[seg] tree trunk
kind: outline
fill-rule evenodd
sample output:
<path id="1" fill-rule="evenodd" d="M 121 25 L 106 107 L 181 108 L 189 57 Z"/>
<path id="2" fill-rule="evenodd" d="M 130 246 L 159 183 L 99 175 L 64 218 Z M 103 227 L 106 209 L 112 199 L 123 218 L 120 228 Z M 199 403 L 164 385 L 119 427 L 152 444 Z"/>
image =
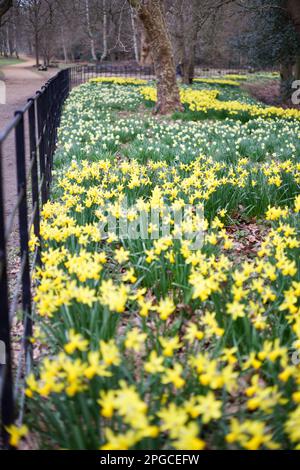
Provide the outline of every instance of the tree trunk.
<path id="1" fill-rule="evenodd" d="M 299 0 L 287 0 L 286 3 L 286 8 L 289 15 L 300 40 L 300 4 Z"/>
<path id="2" fill-rule="evenodd" d="M 7 24 L 6 27 L 5 34 L 5 38 L 7 54 L 8 56 L 12 56 L 13 54 L 11 46 L 10 37 L 10 31 L 9 24 Z"/>
<path id="3" fill-rule="evenodd" d="M 92 59 L 93 61 L 97 61 L 97 57 L 95 47 L 95 43 L 94 39 L 90 39 L 91 53 Z"/>
<path id="4" fill-rule="evenodd" d="M 18 14 L 14 8 L 13 11 L 13 27 L 12 25 L 13 31 L 13 46 L 17 60 L 18 58 L 19 60 L 18 44 L 17 24 L 17 16 Z"/>
<path id="5" fill-rule="evenodd" d="M 19 59 L 18 41 L 17 32 L 17 28 L 15 22 L 13 27 L 14 33 L 14 46 L 16 58 Z"/>
<path id="6" fill-rule="evenodd" d="M 191 48 L 189 51 L 189 55 L 185 55 L 184 60 L 182 65 L 183 67 L 183 75 L 182 82 L 187 85 L 192 84 L 194 78 L 195 72 L 195 53 Z"/>
<path id="7" fill-rule="evenodd" d="M 95 48 L 95 44 L 94 37 L 91 30 L 90 16 L 89 1 L 90 0 L 86 0 L 85 4 L 86 10 L 86 15 L 87 27 L 88 35 L 90 40 L 91 54 L 93 60 L 97 62 L 97 58 Z"/>
<path id="8" fill-rule="evenodd" d="M 161 114 L 169 114 L 176 111 L 183 110 L 180 100 L 180 96 L 176 78 L 175 66 L 172 47 L 163 12 L 162 0 L 129 0 L 130 4 L 136 8 L 137 14 L 143 26 L 150 45 L 157 81 L 157 101 L 154 112 Z"/>
<path id="9" fill-rule="evenodd" d="M 3 31 L 3 37 L 4 53 L 4 57 L 8 58 L 9 56 L 9 47 L 7 33 L 8 35 L 7 28 L 6 26 L 4 33 Z"/>
<path id="10" fill-rule="evenodd" d="M 295 71 L 294 76 L 295 80 L 300 80 L 300 55 L 299 55 L 297 56 L 296 57 Z"/>
<path id="11" fill-rule="evenodd" d="M 101 61 L 105 60 L 107 57 L 108 53 L 108 49 L 107 30 L 108 22 L 107 13 L 107 9 L 106 0 L 103 0 L 103 51 L 101 57 Z"/>
<path id="12" fill-rule="evenodd" d="M 131 7 L 130 11 L 131 19 L 132 30 L 133 38 L 133 44 L 135 59 L 137 63 L 139 62 L 139 58 L 138 39 L 138 35 L 136 21 L 136 17 L 134 9 Z"/>
<path id="13" fill-rule="evenodd" d="M 61 36 L 62 46 L 64 58 L 64 62 L 67 63 L 68 63 L 68 54 L 66 44 L 64 31 L 64 27 L 62 25 L 61 27 Z"/>
<path id="14" fill-rule="evenodd" d="M 187 12 L 188 17 L 185 18 L 184 25 L 184 35 L 183 39 L 184 43 L 184 51 L 183 74 L 183 83 L 188 84 L 192 84 L 195 74 L 195 59 L 199 27 L 199 23 L 197 15 L 199 7 L 199 2 L 196 0 L 192 0 L 190 4 L 190 8 Z"/>
<path id="15" fill-rule="evenodd" d="M 286 8 L 289 15 L 294 26 L 294 27 L 300 41 L 300 1 L 298 0 L 287 0 L 286 3 Z M 294 72 L 294 79 L 299 80 L 300 80 L 300 57 L 298 54 L 296 57 L 296 62 Z M 291 85 L 291 79 L 289 84 Z"/>
<path id="16" fill-rule="evenodd" d="M 176 64 L 181 65 L 182 77 L 182 82 L 185 84 L 191 84 L 194 78 L 196 49 L 198 33 L 200 29 L 199 17 L 201 4 L 201 0 L 177 0 L 174 4 L 174 9 L 172 12 L 172 23 L 171 21 L 172 30 L 171 30 L 176 53 Z"/>
<path id="17" fill-rule="evenodd" d="M 149 42 L 143 27 L 142 25 L 141 45 L 140 65 L 142 66 L 153 65 L 153 60 L 152 56 Z"/>
<path id="18" fill-rule="evenodd" d="M 281 79 L 280 90 L 280 96 L 281 100 L 283 103 L 287 102 L 291 99 L 291 95 L 293 91 L 292 85 L 293 79 L 293 65 L 290 63 L 283 63 L 280 67 L 280 75 Z"/>
<path id="19" fill-rule="evenodd" d="M 39 35 L 37 31 L 35 33 L 35 51 L 36 63 L 36 67 L 39 67 L 40 63 L 39 62 L 40 53 L 39 55 Z"/>

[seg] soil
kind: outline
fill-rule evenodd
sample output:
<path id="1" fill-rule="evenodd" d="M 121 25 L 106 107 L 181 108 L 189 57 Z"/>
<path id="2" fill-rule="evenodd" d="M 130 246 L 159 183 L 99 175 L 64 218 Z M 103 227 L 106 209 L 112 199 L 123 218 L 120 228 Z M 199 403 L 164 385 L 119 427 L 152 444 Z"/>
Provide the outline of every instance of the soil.
<path id="1" fill-rule="evenodd" d="M 263 81 L 244 83 L 242 84 L 241 88 L 247 91 L 251 95 L 259 101 L 269 106 L 277 106 L 285 108 L 291 108 L 300 109 L 300 105 L 295 105 L 290 101 L 283 103 L 280 97 L 280 82 L 277 80 L 265 80 Z"/>

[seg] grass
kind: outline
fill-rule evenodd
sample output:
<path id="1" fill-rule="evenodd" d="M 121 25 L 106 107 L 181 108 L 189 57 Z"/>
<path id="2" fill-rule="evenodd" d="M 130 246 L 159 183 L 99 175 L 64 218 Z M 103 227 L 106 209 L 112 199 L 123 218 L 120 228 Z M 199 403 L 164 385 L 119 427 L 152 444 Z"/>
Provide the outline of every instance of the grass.
<path id="1" fill-rule="evenodd" d="M 0 67 L 3 67 L 13 65 L 19 64 L 24 62 L 23 60 L 15 58 L 8 58 L 0 57 Z"/>
<path id="2" fill-rule="evenodd" d="M 2 69 L 7 66 L 14 65 L 24 62 L 23 60 L 14 58 L 8 58 L 0 57 L 0 80 L 3 80 L 4 78 L 4 74 Z"/>

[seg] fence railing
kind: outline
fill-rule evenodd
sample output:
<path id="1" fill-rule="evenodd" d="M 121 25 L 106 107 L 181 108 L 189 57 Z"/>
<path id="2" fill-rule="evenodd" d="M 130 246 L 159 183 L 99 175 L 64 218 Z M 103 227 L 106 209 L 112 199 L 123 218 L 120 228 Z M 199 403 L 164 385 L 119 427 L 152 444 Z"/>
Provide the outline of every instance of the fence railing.
<path id="1" fill-rule="evenodd" d="M 90 79 L 98 77 L 110 77 L 114 76 L 140 78 L 147 80 L 151 80 L 155 79 L 155 71 L 153 66 L 141 66 L 135 63 L 126 65 L 120 64 L 107 64 L 81 65 L 76 65 L 70 69 L 71 82 L 72 86 L 77 86 L 86 82 Z M 206 67 L 196 64 L 194 72 L 196 78 L 216 78 L 221 77 L 227 74 L 247 74 L 256 72 L 258 71 L 247 67 L 236 67 L 228 65 L 225 67 Z M 178 77 L 182 76 L 182 69 L 179 64 L 176 68 L 176 72 Z M 264 70 L 270 72 L 275 71 L 275 68 L 266 69 Z"/>
<path id="2" fill-rule="evenodd" d="M 94 65 L 81 65 L 75 66 L 71 68 L 71 82 L 73 86 L 76 86 L 86 82 L 90 79 L 98 77 L 109 77 L 114 76 L 127 77 L 142 78 L 140 79 L 150 80 L 155 78 L 155 72 L 153 66 L 140 66 L 137 64 L 124 65 L 112 64 L 96 64 Z"/>
<path id="3" fill-rule="evenodd" d="M 7 427 L 15 421 L 22 421 L 24 397 L 24 380 L 32 365 L 32 345 L 30 341 L 33 329 L 32 308 L 32 287 L 31 276 L 34 266 L 41 261 L 38 246 L 33 254 L 30 253 L 30 232 L 39 240 L 40 234 L 40 208 L 47 200 L 49 196 L 53 159 L 56 143 L 56 138 L 63 104 L 69 93 L 71 73 L 69 69 L 60 72 L 46 83 L 27 103 L 23 108 L 15 112 L 14 118 L 0 134 L 0 303 L 0 413 L 2 446 L 9 447 Z M 8 214 L 5 203 L 6 189 L 3 173 L 4 168 L 3 161 L 7 152 L 6 146 L 9 146 L 10 159 L 15 158 L 16 174 L 16 199 Z M 11 333 L 16 312 L 19 308 L 22 312 L 22 338 L 18 354 L 13 354 Z M 19 250 L 13 260 L 14 266 L 12 274 L 10 267 L 11 238 L 17 235 L 20 241 L 15 243 Z"/>

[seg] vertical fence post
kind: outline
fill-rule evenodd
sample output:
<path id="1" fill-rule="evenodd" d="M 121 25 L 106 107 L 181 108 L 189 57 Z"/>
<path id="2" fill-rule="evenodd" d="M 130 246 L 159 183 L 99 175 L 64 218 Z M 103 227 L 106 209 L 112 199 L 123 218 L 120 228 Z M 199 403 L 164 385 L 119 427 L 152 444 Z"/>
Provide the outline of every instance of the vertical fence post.
<path id="1" fill-rule="evenodd" d="M 32 205 L 34 213 L 33 225 L 35 238 L 40 239 L 40 212 L 39 189 L 38 167 L 37 156 L 36 127 L 36 123 L 35 102 L 33 98 L 28 100 L 31 104 L 31 105 L 28 111 L 29 137 L 30 159 L 32 164 L 31 171 L 31 177 L 32 199 Z M 37 255 L 36 260 L 37 264 L 40 264 L 40 250 L 37 246 Z"/>
<path id="2" fill-rule="evenodd" d="M 44 98 L 42 93 L 38 92 L 37 104 L 38 132 L 38 138 L 39 160 L 40 169 L 41 189 L 41 193 L 42 205 L 47 202 L 46 172 L 45 151 L 44 123 L 44 114 L 43 110 L 44 104 L 43 102 Z"/>
<path id="3" fill-rule="evenodd" d="M 71 75 L 72 69 L 69 68 L 67 71 L 67 95 L 68 95 L 71 89 Z"/>
<path id="4" fill-rule="evenodd" d="M 24 319 L 24 346 L 26 362 L 28 355 L 31 359 L 32 353 L 32 347 L 30 341 L 32 334 L 31 301 L 31 281 L 30 274 L 29 251 L 28 215 L 27 200 L 26 173 L 25 133 L 24 132 L 24 113 L 21 111 L 17 111 L 14 115 L 20 116 L 20 120 L 16 126 L 15 132 L 16 152 L 17 178 L 18 197 L 20 198 L 20 202 L 18 210 L 19 214 L 20 249 L 20 255 L 21 261 L 24 262 L 24 269 L 22 275 L 22 304 Z"/>
<path id="5" fill-rule="evenodd" d="M 43 132 L 44 146 L 45 154 L 44 152 L 45 164 L 45 177 L 46 197 L 47 201 L 49 197 L 49 192 L 50 170 L 50 158 L 49 137 L 50 139 L 49 133 L 49 129 L 48 129 L 50 123 L 50 128 L 51 130 L 51 124 L 49 121 L 49 109 L 50 105 L 49 94 L 49 84 L 47 87 L 46 85 L 41 88 L 42 89 L 43 103 L 42 109 L 43 119 Z"/>
<path id="6" fill-rule="evenodd" d="M 11 359 L 10 321 L 9 314 L 9 298 L 8 285 L 6 247 L 5 222 L 4 194 L 2 168 L 2 144 L 0 141 L 0 297 L 1 301 L 0 320 L 0 341 L 4 342 L 5 356 L 0 362 L 1 383 L 0 381 L 1 418 L 2 416 L 1 436 L 4 448 L 9 448 L 9 438 L 6 427 L 12 424 L 14 420 L 13 382 L 12 376 Z"/>

